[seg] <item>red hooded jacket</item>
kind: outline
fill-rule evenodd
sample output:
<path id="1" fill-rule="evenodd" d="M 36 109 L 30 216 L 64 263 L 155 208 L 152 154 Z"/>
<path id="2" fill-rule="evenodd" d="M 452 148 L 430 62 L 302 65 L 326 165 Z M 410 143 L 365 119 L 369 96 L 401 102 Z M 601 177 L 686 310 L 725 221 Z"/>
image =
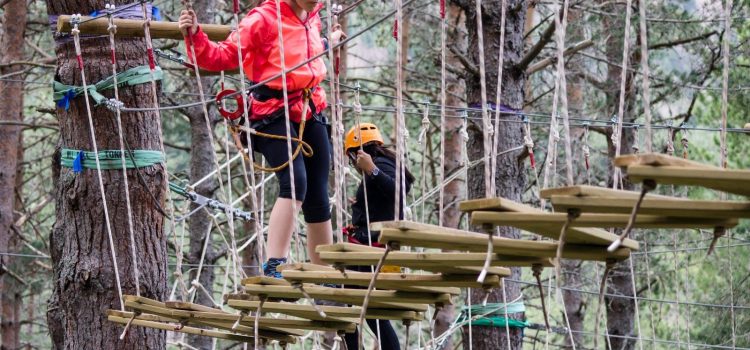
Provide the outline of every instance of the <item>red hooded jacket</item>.
<path id="1" fill-rule="evenodd" d="M 238 32 L 241 40 L 242 64 L 247 78 L 254 82 L 261 82 L 281 72 L 281 63 L 276 6 L 275 0 L 267 0 L 252 10 L 241 20 L 238 30 L 232 32 L 224 42 L 211 42 L 201 28 L 192 36 L 196 59 L 188 52 L 189 58 L 201 68 L 211 71 L 229 70 L 239 68 L 237 41 Z M 288 69 L 324 51 L 324 47 L 321 38 L 321 20 L 318 14 L 323 5 L 319 4 L 304 20 L 300 19 L 286 3 L 280 2 L 281 12 L 285 66 Z M 322 58 L 318 58 L 286 74 L 287 88 L 289 92 L 290 120 L 300 123 L 304 100 L 300 97 L 300 90 L 316 87 L 325 78 L 327 71 Z M 261 119 L 284 107 L 283 99 L 272 98 L 265 101 L 252 100 L 252 120 Z M 322 111 L 327 105 L 324 89 L 316 88 L 311 97 L 317 111 Z M 283 90 L 281 77 L 266 83 L 269 88 Z M 312 111 L 308 108 L 307 120 L 312 116 Z"/>

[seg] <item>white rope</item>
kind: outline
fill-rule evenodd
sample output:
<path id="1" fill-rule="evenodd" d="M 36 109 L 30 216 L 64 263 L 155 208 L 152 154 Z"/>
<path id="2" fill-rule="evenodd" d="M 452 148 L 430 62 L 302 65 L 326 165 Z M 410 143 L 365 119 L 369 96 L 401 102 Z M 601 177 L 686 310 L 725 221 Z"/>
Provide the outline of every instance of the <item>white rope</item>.
<path id="1" fill-rule="evenodd" d="M 333 27 L 336 22 L 333 17 L 338 7 L 333 7 L 330 0 L 326 0 L 326 8 L 329 9 L 327 18 L 328 36 L 328 48 L 327 53 L 331 69 L 328 70 L 330 92 L 331 92 L 330 104 L 332 120 L 331 135 L 333 143 L 334 181 L 334 194 L 336 210 L 336 233 L 339 242 L 343 242 L 343 226 L 345 221 L 344 208 L 346 201 L 346 189 L 342 182 L 345 177 L 342 169 L 343 165 L 341 164 L 343 153 L 343 146 L 341 142 L 343 134 L 339 126 L 343 126 L 343 121 L 337 110 L 339 98 L 338 91 L 335 84 L 339 82 L 335 69 L 336 62 L 333 48 L 337 43 L 333 41 Z"/>
<path id="2" fill-rule="evenodd" d="M 195 51 L 195 45 L 193 45 L 193 34 L 191 29 L 188 29 L 189 48 L 195 64 L 193 65 L 196 78 L 196 84 L 201 101 L 201 106 L 207 130 L 207 134 L 211 145 L 210 149 L 212 160 L 216 169 L 220 169 L 220 165 L 218 162 L 218 157 L 213 147 L 214 142 L 213 133 L 203 87 L 200 72 L 198 61 Z M 229 203 L 229 211 L 225 213 L 229 221 L 229 227 L 231 239 L 233 243 L 230 246 L 230 256 L 234 261 L 235 280 L 234 290 L 237 291 L 236 280 L 236 276 L 239 262 L 237 258 L 234 241 L 234 209 L 232 205 L 231 183 L 231 174 L 230 167 L 227 167 L 227 171 L 230 176 L 227 178 L 228 188 L 225 188 L 223 182 L 220 171 L 216 172 L 217 179 L 219 184 L 220 191 L 224 193 L 226 198 Z M 192 10 L 192 6 L 189 1 L 182 1 L 188 10 Z M 229 155 L 228 144 L 225 141 L 225 153 Z"/>
<path id="3" fill-rule="evenodd" d="M 403 70 L 402 53 L 403 17 L 402 4 L 401 0 L 394 0 L 396 11 L 396 24 L 397 26 L 396 41 L 396 102 L 395 121 L 394 126 L 396 130 L 396 168 L 395 186 L 396 190 L 394 208 L 394 219 L 397 220 L 401 217 L 401 189 L 402 185 L 401 180 L 403 175 L 401 170 L 405 150 L 403 148 L 401 133 L 404 129 L 403 124 L 404 115 L 403 114 L 404 109 L 403 100 Z"/>
<path id="4" fill-rule="evenodd" d="M 446 89 L 446 29 L 447 24 L 445 14 L 446 8 L 446 0 L 440 0 L 441 34 L 441 79 L 440 96 L 441 100 L 440 111 L 440 170 L 440 174 L 439 183 L 441 184 L 439 192 L 438 209 L 438 225 L 442 227 L 444 220 L 445 193 L 443 184 L 445 180 L 445 155 L 446 151 L 445 146 L 445 138 L 446 110 L 445 106 L 447 102 Z"/>
<path id="5" fill-rule="evenodd" d="M 487 107 L 486 76 L 485 70 L 484 39 L 482 17 L 482 0 L 475 0 L 475 12 L 477 29 L 478 51 L 480 82 L 481 105 L 483 128 L 483 136 L 484 154 L 486 158 L 491 153 L 493 130 L 491 121 L 488 114 Z M 492 185 L 492 171 L 491 173 L 492 162 L 487 162 L 484 167 L 485 189 L 485 197 L 493 197 L 496 191 Z M 501 47 L 505 44 L 502 42 Z"/>
<path id="6" fill-rule="evenodd" d="M 564 59 L 565 43 L 565 38 L 568 18 L 568 0 L 563 0 L 562 11 L 562 20 L 556 13 L 554 16 L 556 25 L 557 43 L 557 76 L 559 87 L 560 111 L 563 121 L 564 141 L 566 165 L 566 178 L 568 186 L 573 186 L 574 180 L 572 162 L 572 153 L 568 110 L 567 87 L 567 82 L 565 74 L 565 63 Z M 558 111 L 553 108 L 553 113 Z"/>
<path id="7" fill-rule="evenodd" d="M 292 215 L 296 217 L 297 213 L 297 204 L 295 183 L 293 150 L 291 138 L 291 123 L 290 118 L 286 66 L 283 33 L 282 28 L 281 1 L 275 1 L 277 20 L 277 26 L 279 49 L 280 62 L 283 98 L 284 104 L 284 114 L 285 120 L 288 162 L 289 162 L 288 169 L 290 176 L 290 180 Z M 297 250 L 297 255 L 301 256 L 299 249 L 299 238 L 296 227 L 292 228 L 295 238 Z M 300 118 L 307 118 L 307 109 L 303 107 L 303 112 Z"/>
<path id="8" fill-rule="evenodd" d="M 80 31 L 77 26 L 81 16 L 79 14 L 72 17 L 76 20 L 71 20 L 73 27 L 71 31 L 73 35 L 75 50 L 80 72 L 89 127 L 89 130 L 92 141 L 92 147 L 96 155 L 95 160 L 100 192 L 105 219 L 105 224 L 108 236 L 115 277 L 116 284 L 121 310 L 125 311 L 121 284 L 112 231 L 110 219 L 99 158 L 98 154 L 98 150 L 89 98 L 88 89 L 80 45 Z"/>
<path id="9" fill-rule="evenodd" d="M 620 156 L 621 152 L 622 128 L 625 117 L 625 106 L 627 74 L 629 63 L 630 37 L 632 10 L 632 0 L 626 0 L 626 12 L 624 32 L 623 45 L 621 77 L 618 110 L 616 128 L 613 133 L 612 137 L 615 149 L 615 158 Z M 622 174 L 620 167 L 613 167 L 613 189 L 617 189 L 620 184 Z M 641 45 L 647 45 L 645 42 Z"/>
<path id="10" fill-rule="evenodd" d="M 651 124 L 652 120 L 650 93 L 650 83 L 649 78 L 650 74 L 649 61 L 647 22 L 646 16 L 647 10 L 647 0 L 639 0 L 639 10 L 640 30 L 642 82 L 642 91 L 643 107 L 645 116 L 646 132 L 646 152 L 649 153 L 653 152 L 653 141 Z"/>
<path id="11" fill-rule="evenodd" d="M 489 163 L 491 170 L 490 179 L 491 197 L 495 197 L 496 192 L 495 190 L 498 156 L 500 113 L 502 102 L 501 98 L 502 90 L 502 84 L 504 60 L 505 33 L 507 0 L 501 0 L 500 41 L 498 59 L 498 74 L 496 89 L 495 121 L 493 131 L 493 139 L 491 151 L 492 156 L 489 161 Z"/>
<path id="12" fill-rule="evenodd" d="M 133 219 L 126 163 L 126 153 L 124 141 L 124 133 L 122 127 L 121 111 L 116 104 L 114 109 L 116 117 L 121 154 L 121 164 L 123 176 L 123 182 L 125 193 L 126 208 L 130 243 L 136 290 L 136 295 L 140 297 L 140 273 L 138 267 L 136 246 L 133 227 Z M 113 17 L 110 13 L 108 16 L 108 27 L 111 55 L 111 64 L 113 79 L 114 104 L 120 102 L 118 83 L 115 39 L 116 27 Z M 115 5 L 105 4 L 105 8 L 108 12 L 115 9 Z"/>
<path id="13" fill-rule="evenodd" d="M 722 96 L 721 119 L 721 130 L 720 134 L 721 142 L 721 167 L 726 168 L 727 166 L 727 129 L 728 107 L 728 92 L 730 60 L 730 46 L 729 42 L 732 36 L 731 27 L 731 13 L 733 4 L 733 0 L 725 0 L 724 17 L 724 30 L 722 46 L 722 60 L 723 64 L 722 75 Z"/>

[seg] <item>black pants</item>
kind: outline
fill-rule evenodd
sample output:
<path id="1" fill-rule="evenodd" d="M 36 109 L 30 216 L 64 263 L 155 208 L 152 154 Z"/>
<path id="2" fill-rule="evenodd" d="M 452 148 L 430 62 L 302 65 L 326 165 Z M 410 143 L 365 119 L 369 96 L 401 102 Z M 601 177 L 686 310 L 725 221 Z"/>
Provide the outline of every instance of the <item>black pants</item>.
<path id="1" fill-rule="evenodd" d="M 384 320 L 366 319 L 366 322 L 371 331 L 378 337 L 378 324 L 380 328 L 380 338 L 381 350 L 397 350 L 401 349 L 398 337 L 389 320 Z M 355 350 L 359 349 L 359 334 L 357 329 L 355 332 L 345 334 L 345 342 L 348 350 Z M 371 266 L 347 266 L 347 269 L 355 271 L 366 272 L 372 272 Z M 363 288 L 365 287 L 351 286 L 346 286 L 346 288 Z"/>
<path id="2" fill-rule="evenodd" d="M 307 223 L 318 223 L 327 221 L 331 218 L 328 191 L 328 175 L 330 167 L 331 155 L 327 126 L 322 122 L 312 118 L 306 122 L 302 140 L 310 145 L 313 151 L 312 157 L 304 157 L 301 151 L 292 163 L 294 174 L 296 200 L 301 201 L 303 214 Z M 253 135 L 252 140 L 254 150 L 261 153 L 270 167 L 275 167 L 289 161 L 287 141 Z M 290 167 L 288 166 L 276 173 L 279 183 L 279 197 L 292 199 Z M 275 135 L 286 136 L 285 117 L 276 118 L 264 125 L 256 126 L 257 131 Z M 291 122 L 290 127 L 290 135 L 294 138 L 298 138 L 299 124 Z M 297 142 L 292 142 L 292 153 L 297 148 Z"/>

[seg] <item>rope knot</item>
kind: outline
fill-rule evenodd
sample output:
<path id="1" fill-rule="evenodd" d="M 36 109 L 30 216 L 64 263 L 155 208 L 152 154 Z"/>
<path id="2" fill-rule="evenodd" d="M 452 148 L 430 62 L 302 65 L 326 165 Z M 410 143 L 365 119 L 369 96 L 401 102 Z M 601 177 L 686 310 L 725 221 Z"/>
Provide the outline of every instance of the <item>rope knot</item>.
<path id="1" fill-rule="evenodd" d="M 358 102 L 360 101 L 355 101 L 352 106 L 355 113 L 360 114 L 363 112 L 362 105 Z"/>
<path id="2" fill-rule="evenodd" d="M 123 106 L 124 108 L 124 103 L 113 98 L 109 99 L 105 101 L 105 106 L 112 111 L 115 112 L 119 111 Z"/>
<path id="3" fill-rule="evenodd" d="M 534 142 L 530 135 L 525 135 L 524 138 L 524 143 L 527 148 L 529 148 L 529 150 L 533 149 L 534 145 Z"/>

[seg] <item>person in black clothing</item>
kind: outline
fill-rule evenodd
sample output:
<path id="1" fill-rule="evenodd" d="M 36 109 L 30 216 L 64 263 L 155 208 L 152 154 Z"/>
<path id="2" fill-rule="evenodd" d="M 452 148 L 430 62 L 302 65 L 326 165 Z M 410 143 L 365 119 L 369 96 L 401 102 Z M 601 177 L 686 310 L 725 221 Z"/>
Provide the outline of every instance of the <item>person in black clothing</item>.
<path id="1" fill-rule="evenodd" d="M 345 138 L 346 153 L 351 163 L 363 177 L 363 181 L 359 185 L 352 206 L 352 225 L 344 229 L 349 242 L 382 247 L 378 242 L 379 232 L 373 231 L 368 233 L 368 223 L 394 220 L 395 216 L 396 176 L 396 154 L 383 146 L 383 139 L 376 125 L 369 123 L 362 123 L 350 129 Z M 371 330 L 377 335 L 379 326 L 381 350 L 395 350 L 400 349 L 399 340 L 390 322 L 386 320 L 367 319 L 367 323 Z M 346 334 L 345 341 L 348 349 L 358 349 L 359 334 L 355 332 Z M 407 170 L 403 173 L 405 185 L 401 193 L 408 193 L 414 180 L 412 174 Z M 346 266 L 351 270 L 366 272 L 372 272 L 372 268 L 368 266 Z M 403 210 L 404 196 L 401 196 L 400 201 L 399 219 L 403 219 Z M 365 199 L 365 188 L 367 192 L 367 203 Z"/>

